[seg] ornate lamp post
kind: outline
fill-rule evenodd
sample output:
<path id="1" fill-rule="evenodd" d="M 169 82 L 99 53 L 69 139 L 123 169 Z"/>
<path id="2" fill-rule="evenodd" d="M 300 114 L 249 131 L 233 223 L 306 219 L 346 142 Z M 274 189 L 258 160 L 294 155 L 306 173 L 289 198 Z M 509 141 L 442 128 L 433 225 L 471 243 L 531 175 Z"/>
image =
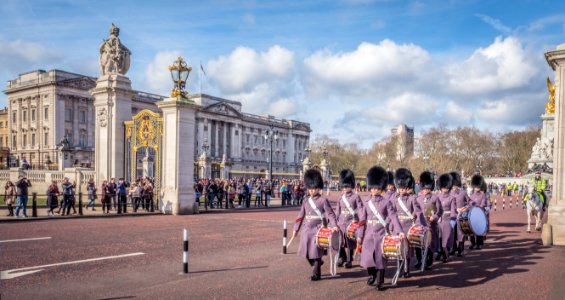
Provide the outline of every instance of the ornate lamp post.
<path id="1" fill-rule="evenodd" d="M 425 163 L 425 170 L 428 171 L 429 169 L 429 163 L 428 165 L 429 159 L 429 155 L 426 153 L 423 158 Z"/>
<path id="2" fill-rule="evenodd" d="M 328 151 L 326 146 L 324 145 L 322 149 L 323 158 L 327 160 L 328 155 Z"/>
<path id="3" fill-rule="evenodd" d="M 174 87 L 171 93 L 171 97 L 178 97 L 187 98 L 186 86 L 186 82 L 190 72 L 191 72 L 192 68 L 188 66 L 186 62 L 185 62 L 180 55 L 176 61 L 175 61 L 173 65 L 169 66 L 169 70 L 171 74 L 171 77 L 174 83 Z"/>
<path id="4" fill-rule="evenodd" d="M 269 173 L 268 180 L 272 180 L 273 166 L 273 142 L 274 140 L 278 140 L 278 131 L 273 129 L 275 128 L 271 124 L 269 128 L 266 132 L 264 136 L 265 140 L 270 144 L 269 163 Z"/>
<path id="5" fill-rule="evenodd" d="M 481 163 L 482 158 L 482 155 L 480 155 L 477 157 L 476 168 L 476 174 L 481 175 L 481 167 L 482 161 Z"/>

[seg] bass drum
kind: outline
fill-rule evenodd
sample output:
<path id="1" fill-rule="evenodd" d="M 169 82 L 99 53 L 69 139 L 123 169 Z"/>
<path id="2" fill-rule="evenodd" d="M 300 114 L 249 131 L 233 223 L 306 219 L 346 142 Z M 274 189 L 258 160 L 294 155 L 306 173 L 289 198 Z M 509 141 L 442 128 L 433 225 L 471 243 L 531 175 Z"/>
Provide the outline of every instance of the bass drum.
<path id="1" fill-rule="evenodd" d="M 467 235 L 471 235 L 482 236 L 486 235 L 488 228 L 488 219 L 483 209 L 479 207 L 471 206 L 466 206 L 463 210 L 458 217 L 458 223 L 462 231 Z"/>

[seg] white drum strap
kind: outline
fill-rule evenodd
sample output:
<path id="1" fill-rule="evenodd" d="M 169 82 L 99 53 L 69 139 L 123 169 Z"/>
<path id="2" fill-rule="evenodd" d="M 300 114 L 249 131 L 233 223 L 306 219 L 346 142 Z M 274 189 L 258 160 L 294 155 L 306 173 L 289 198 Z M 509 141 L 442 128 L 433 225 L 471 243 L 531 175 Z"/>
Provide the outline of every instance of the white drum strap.
<path id="1" fill-rule="evenodd" d="M 322 219 L 323 221 L 323 219 L 322 215 L 320 211 L 315 204 L 312 198 L 310 197 L 308 200 L 311 207 L 316 213 L 321 221 Z"/>
<path id="2" fill-rule="evenodd" d="M 370 200 L 369 199 L 368 203 L 371 210 L 374 215 L 378 220 L 378 222 L 382 225 L 386 227 L 386 223 L 385 221 L 377 210 L 372 201 Z"/>
<path id="3" fill-rule="evenodd" d="M 347 199 L 345 193 L 342 197 L 342 201 L 345 205 L 346 207 L 349 211 L 352 216 L 354 215 L 354 213 L 353 209 L 352 209 L 350 204 Z"/>
<path id="4" fill-rule="evenodd" d="M 397 200 L 401 208 L 408 217 L 411 217 L 411 215 L 409 211 L 406 206 L 402 200 L 402 198 L 400 195 Z"/>

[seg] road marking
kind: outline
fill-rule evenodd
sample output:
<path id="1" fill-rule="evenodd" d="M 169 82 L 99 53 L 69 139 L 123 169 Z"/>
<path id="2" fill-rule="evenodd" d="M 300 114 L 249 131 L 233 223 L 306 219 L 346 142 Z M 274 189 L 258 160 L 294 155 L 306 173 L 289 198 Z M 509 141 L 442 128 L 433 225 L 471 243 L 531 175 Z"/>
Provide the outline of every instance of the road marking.
<path id="1" fill-rule="evenodd" d="M 112 259 L 127 257 L 143 255 L 146 253 L 140 252 L 124 254 L 123 255 L 109 256 L 104 257 L 81 260 L 51 264 L 39 266 L 27 267 L 15 269 L 10 270 L 0 271 L 0 279 L 3 280 L 10 279 L 18 277 L 35 273 L 43 270 L 43 268 L 65 265 L 76 264 L 96 261 Z"/>
<path id="2" fill-rule="evenodd" d="M 4 240 L 0 240 L 0 243 L 16 242 L 27 241 L 42 240 L 51 239 L 51 237 L 39 237 L 37 238 L 26 238 L 22 239 Z"/>

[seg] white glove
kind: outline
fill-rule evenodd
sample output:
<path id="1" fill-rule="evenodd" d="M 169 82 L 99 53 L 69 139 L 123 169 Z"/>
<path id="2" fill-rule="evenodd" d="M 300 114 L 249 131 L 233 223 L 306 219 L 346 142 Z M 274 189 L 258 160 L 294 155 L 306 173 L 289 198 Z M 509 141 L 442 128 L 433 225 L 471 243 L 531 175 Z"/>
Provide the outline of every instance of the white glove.
<path id="1" fill-rule="evenodd" d="M 486 207 L 485 209 L 487 213 L 487 215 L 490 211 L 490 207 Z"/>
<path id="2" fill-rule="evenodd" d="M 456 221 L 454 220 L 450 220 L 450 224 L 452 228 L 454 228 L 456 223 Z"/>

